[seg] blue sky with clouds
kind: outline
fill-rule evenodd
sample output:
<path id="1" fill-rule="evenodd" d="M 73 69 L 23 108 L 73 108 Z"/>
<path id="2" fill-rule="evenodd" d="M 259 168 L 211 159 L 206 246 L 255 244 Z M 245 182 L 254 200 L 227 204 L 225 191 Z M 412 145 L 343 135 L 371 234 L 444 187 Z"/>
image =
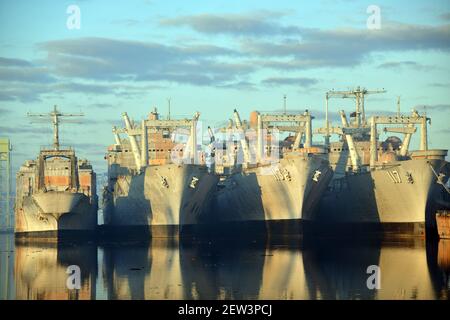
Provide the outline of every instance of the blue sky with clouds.
<path id="1" fill-rule="evenodd" d="M 162 1 L 152 0 L 118 1 L 89 0 L 79 1 L 1 1 L 0 7 L 0 136 L 10 136 L 14 145 L 15 170 L 24 159 L 36 157 L 40 145 L 52 143 L 50 125 L 31 124 L 25 112 L 46 112 L 56 104 L 65 112 L 85 112 L 85 117 L 77 124 L 65 124 L 61 132 L 63 143 L 76 146 L 80 155 L 89 158 L 100 172 L 107 168 L 103 156 L 107 145 L 113 143 L 110 126 L 121 123 L 120 115 L 124 110 L 136 119 L 141 119 L 156 105 L 164 114 L 167 109 L 167 97 L 171 98 L 172 114 L 191 116 L 197 109 L 208 124 L 220 123 L 230 117 L 233 108 L 238 108 L 245 119 L 251 110 L 276 110 L 282 108 L 283 94 L 287 94 L 287 108 L 294 110 L 310 109 L 316 115 L 315 128 L 323 123 L 324 93 L 331 89 L 346 89 L 360 85 L 370 89 L 386 88 L 387 94 L 368 96 L 366 103 L 367 111 L 396 111 L 396 97 L 401 95 L 402 111 L 409 112 L 414 106 L 432 116 L 429 145 L 433 148 L 449 148 L 450 82 L 450 1 L 286 1 Z M 81 30 L 71 30 L 66 27 L 67 6 L 76 4 L 81 10 Z M 369 30 L 366 25 L 368 6 L 374 4 L 381 8 L 381 30 Z M 352 100 L 333 100 L 331 107 L 336 110 L 353 108 Z"/>

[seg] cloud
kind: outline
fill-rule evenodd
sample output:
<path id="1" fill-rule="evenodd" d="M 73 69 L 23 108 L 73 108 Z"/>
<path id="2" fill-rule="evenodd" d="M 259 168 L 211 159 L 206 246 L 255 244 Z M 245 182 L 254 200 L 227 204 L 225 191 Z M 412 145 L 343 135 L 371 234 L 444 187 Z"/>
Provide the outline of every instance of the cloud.
<path id="1" fill-rule="evenodd" d="M 269 11 L 258 11 L 256 12 L 241 14 L 204 14 L 183 16 L 161 19 L 160 26 L 186 26 L 200 33 L 209 34 L 223 34 L 253 36 L 284 35 L 300 34 L 300 29 L 296 26 L 283 26 L 274 20 L 286 15 L 284 13 Z"/>
<path id="2" fill-rule="evenodd" d="M 25 84 L 19 83 L 5 83 L 0 90 L 0 101 L 12 101 L 17 100 L 23 102 L 39 102 L 44 94 L 78 93 L 85 94 L 112 94 L 115 92 L 111 86 L 103 84 L 90 84 L 75 82 L 61 82 L 59 83 L 29 83 Z"/>
<path id="3" fill-rule="evenodd" d="M 380 115 L 389 116 L 393 116 L 397 115 L 397 112 L 395 111 L 380 109 L 372 109 L 366 111 L 366 118 L 370 117 L 371 116 L 376 116 Z M 401 113 L 404 115 L 407 114 L 409 115 L 411 113 L 409 112 L 402 111 Z"/>
<path id="4" fill-rule="evenodd" d="M 49 75 L 49 70 L 44 67 L 39 67 L 24 65 L 22 66 L 16 65 L 5 67 L 0 67 L 0 81 L 11 82 L 23 82 L 44 83 L 48 83 L 53 82 L 56 80 L 53 76 Z"/>
<path id="5" fill-rule="evenodd" d="M 40 101 L 40 95 L 44 93 L 49 92 L 49 88 L 48 84 L 30 83 L 23 84 L 21 83 L 6 83 L 1 85 L 0 92 L 0 101 L 14 101 L 18 100 L 24 103 Z"/>
<path id="6" fill-rule="evenodd" d="M 257 90 L 257 89 L 254 83 L 247 81 L 236 81 L 238 82 L 226 83 L 228 84 L 218 85 L 217 87 L 226 89 L 241 90 L 250 90 L 252 91 Z"/>
<path id="7" fill-rule="evenodd" d="M 201 86 L 215 86 L 219 87 L 231 84 L 236 82 L 240 76 L 244 76 L 249 74 L 256 70 L 254 66 L 249 64 L 229 63 L 205 60 L 199 60 L 201 61 L 196 61 L 167 65 L 167 68 L 165 72 L 140 75 L 135 79 L 139 81 L 165 81 L 183 84 L 189 84 Z"/>
<path id="8" fill-rule="evenodd" d="M 31 63 L 25 60 L 17 59 L 10 58 L 0 57 L 0 66 L 5 66 L 9 67 L 14 66 L 24 67 L 32 66 Z"/>
<path id="9" fill-rule="evenodd" d="M 33 102 L 39 100 L 39 94 L 46 91 L 49 84 L 56 82 L 56 78 L 50 74 L 48 69 L 44 66 L 36 66 L 30 62 L 25 60 L 15 59 L 0 57 L 0 101 L 10 101 L 19 100 L 23 102 Z"/>
<path id="10" fill-rule="evenodd" d="M 181 81 L 190 83 L 184 69 L 195 67 L 195 74 L 203 75 L 207 70 L 202 68 L 213 63 L 209 59 L 213 57 L 229 56 L 234 54 L 233 50 L 211 45 L 169 46 L 160 44 L 135 41 L 109 39 L 105 38 L 80 38 L 47 42 L 37 45 L 40 49 L 46 51 L 48 55 L 47 62 L 55 74 L 65 77 L 75 77 L 87 79 L 115 81 L 128 80 L 144 80 L 151 81 L 164 80 L 177 82 Z M 193 84 L 200 80 L 193 79 Z M 216 73 L 212 69 L 210 73 Z M 227 76 L 232 78 L 231 73 Z M 196 64 L 192 64 L 194 60 Z"/>
<path id="11" fill-rule="evenodd" d="M 103 119 L 95 116 L 91 114 L 86 114 L 85 113 L 86 117 L 79 121 L 85 126 L 90 127 L 96 127 L 100 125 L 109 126 L 109 127 L 116 126 L 121 126 L 123 122 L 122 117 L 121 119 L 121 114 L 124 110 L 119 111 L 115 111 L 111 113 L 114 117 L 115 114 L 116 118 L 114 119 Z"/>
<path id="12" fill-rule="evenodd" d="M 51 87 L 57 92 L 75 92 L 89 94 L 110 94 L 114 92 L 113 87 L 108 85 L 100 84 L 91 84 L 71 82 L 69 83 L 63 83 L 57 84 Z"/>
<path id="13" fill-rule="evenodd" d="M 290 71 L 327 67 L 353 67 L 363 63 L 371 62 L 371 54 L 381 52 L 403 52 L 417 50 L 436 50 L 448 52 L 450 48 L 450 25 L 426 26 L 385 22 L 381 30 L 373 30 L 349 28 L 329 29 L 306 28 L 297 26 L 281 25 L 280 19 L 287 14 L 277 12 L 260 11 L 252 13 L 215 15 L 209 14 L 184 16 L 161 20 L 160 24 L 174 26 L 187 25 L 210 36 L 216 33 L 255 35 L 259 38 L 239 38 L 225 47 L 212 44 L 188 43 L 171 45 L 158 43 L 93 37 L 75 38 L 37 43 L 37 49 L 46 56 L 38 65 L 29 61 L 4 57 L 0 59 L 0 101 L 14 101 L 31 102 L 41 100 L 44 94 L 80 93 L 89 95 L 100 94 L 127 97 L 145 94 L 152 90 L 176 84 L 243 90 L 256 89 L 258 85 L 284 85 L 301 86 L 309 89 L 316 83 L 316 79 L 300 77 L 285 77 L 269 76 L 265 79 L 250 81 L 257 72 L 263 69 Z M 427 70 L 432 67 L 408 60 L 400 61 L 389 61 L 378 65 L 378 69 L 389 69 L 414 68 L 420 70 Z M 267 40 L 265 35 L 277 35 Z M 213 21 L 218 21 L 215 27 Z"/>
<path id="14" fill-rule="evenodd" d="M 323 67 L 345 67 L 358 65 L 368 60 L 369 54 L 377 52 L 400 52 L 418 50 L 438 50 L 448 52 L 450 48 L 450 25 L 428 26 L 392 23 L 384 23 L 382 30 L 373 30 L 349 28 L 334 29 L 328 30 L 308 28 L 301 28 L 301 39 L 286 39 L 278 41 L 271 41 L 249 40 L 241 41 L 241 48 L 242 52 L 258 57 L 273 58 L 281 58 L 284 60 L 270 60 L 264 64 L 268 67 L 278 69 L 301 69 Z"/>
<path id="15" fill-rule="evenodd" d="M 429 111 L 445 112 L 449 112 L 450 110 L 450 104 L 437 104 L 433 105 L 417 105 L 413 107 L 418 110 Z"/>
<path id="16" fill-rule="evenodd" d="M 6 126 L 0 126 L 0 131 L 1 133 L 6 135 L 19 134 L 30 134 L 30 133 L 34 135 L 39 134 L 47 134 L 51 131 L 50 130 L 49 128 L 38 127 L 28 126 L 19 125 L 17 126 L 10 126 L 12 127 Z"/>
<path id="17" fill-rule="evenodd" d="M 450 12 L 446 12 L 448 13 L 444 13 L 440 15 L 439 14 L 439 18 L 445 21 L 450 21 Z"/>
<path id="18" fill-rule="evenodd" d="M 5 114 L 14 112 L 14 110 L 12 108 L 0 107 L 0 114 L 6 115 Z"/>
<path id="19" fill-rule="evenodd" d="M 271 77 L 273 78 L 268 78 L 263 80 L 262 83 L 269 86 L 288 85 L 304 87 L 309 87 L 313 85 L 318 83 L 318 79 L 308 78 L 303 78 L 301 77 L 297 78 L 275 77 Z"/>
<path id="20" fill-rule="evenodd" d="M 164 82 L 202 86 L 222 86 L 231 85 L 243 81 L 242 77 L 254 71 L 257 67 L 249 63 L 229 62 L 221 60 L 237 55 L 233 50 L 212 45 L 201 45 L 169 46 L 155 43 L 99 38 L 80 38 L 76 39 L 54 41 L 38 44 L 39 48 L 47 52 L 47 62 L 53 73 L 63 78 L 75 78 L 98 81 L 115 81 Z M 127 95 L 127 92 L 121 92 L 120 95 Z"/>
<path id="21" fill-rule="evenodd" d="M 441 129 L 436 131 L 436 133 L 442 134 L 446 134 L 446 135 L 450 134 L 450 128 L 444 128 L 446 129 Z"/>
<path id="22" fill-rule="evenodd" d="M 431 87 L 442 88 L 446 88 L 446 89 L 450 88 L 450 83 L 430 83 L 429 86 Z"/>
<path id="23" fill-rule="evenodd" d="M 436 68 L 433 66 L 425 65 L 412 61 L 398 61 L 396 62 L 388 62 L 380 64 L 377 68 L 382 69 L 402 70 L 403 68 L 409 69 L 424 70 L 422 71 L 430 70 Z"/>
<path id="24" fill-rule="evenodd" d="M 142 96 L 152 92 L 155 90 L 164 88 L 163 86 L 157 85 L 143 85 L 145 86 L 137 85 L 128 85 L 124 84 L 120 83 L 122 84 L 115 84 L 114 87 L 114 92 L 115 96 L 129 98 Z"/>
<path id="25" fill-rule="evenodd" d="M 2 92 L 0 92 L 0 101 L 12 101 L 17 100 L 15 99 L 17 98 L 12 95 Z"/>
<path id="26" fill-rule="evenodd" d="M 76 93 L 89 96 L 96 95 L 112 95 L 126 97 L 141 96 L 152 91 L 152 90 L 162 88 L 161 86 L 151 85 L 141 86 L 143 85 L 130 85 L 122 83 L 117 83 L 112 86 L 111 84 L 100 82 L 91 83 L 81 82 L 62 82 L 49 84 L 27 83 L 26 85 L 18 83 L 6 83 L 0 90 L 0 101 L 9 101 L 34 102 L 41 101 L 43 96 L 49 94 L 54 94 L 59 95 L 69 93 Z"/>
<path id="27" fill-rule="evenodd" d="M 269 57 L 265 57 L 267 60 L 260 60 L 257 62 L 261 67 L 278 70 L 289 71 L 293 71 L 302 69 L 317 68 L 324 67 L 328 65 L 323 61 L 311 59 L 303 59 L 305 60 L 297 59 L 293 59 L 286 61 L 287 60 L 280 61 L 274 60 Z M 327 66 L 329 67 L 336 67 L 341 65 L 333 63 Z"/>
<path id="28" fill-rule="evenodd" d="M 116 105 L 105 103 L 94 103 L 96 104 L 92 104 L 88 107 L 94 108 L 105 109 L 110 108 L 114 108 L 115 106 Z"/>
<path id="29" fill-rule="evenodd" d="M 44 66 L 36 66 L 29 61 L 23 60 L 4 58 L 0 57 L 0 101 L 7 101 L 36 102 L 41 100 L 42 95 L 49 94 L 76 93 L 91 95 L 93 94 L 98 95 L 112 94 L 120 96 L 128 96 L 139 95 L 161 87 L 156 85 L 131 85 L 123 82 L 117 83 L 113 86 L 109 83 L 99 81 L 91 82 L 70 80 L 64 77 L 57 77 L 51 73 L 51 68 Z"/>

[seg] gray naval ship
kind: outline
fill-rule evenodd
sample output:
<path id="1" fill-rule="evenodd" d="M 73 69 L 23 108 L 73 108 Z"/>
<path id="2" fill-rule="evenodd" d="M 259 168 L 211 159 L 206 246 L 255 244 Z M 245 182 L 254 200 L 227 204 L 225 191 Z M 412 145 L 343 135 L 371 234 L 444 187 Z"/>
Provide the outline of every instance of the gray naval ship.
<path id="1" fill-rule="evenodd" d="M 92 233 L 97 225 L 97 214 L 96 175 L 90 163 L 86 160 L 78 159 L 73 149 L 69 147 L 61 147 L 59 141 L 59 125 L 61 117 L 78 116 L 82 114 L 66 114 L 59 112 L 55 106 L 53 111 L 47 114 L 27 114 L 32 117 L 46 120 L 50 118 L 53 124 L 54 132 L 53 146 L 48 148 L 42 148 L 36 160 L 27 160 L 20 168 L 16 175 L 15 229 L 16 236 L 60 236 L 76 231 L 78 235 L 79 232 Z"/>
<path id="2" fill-rule="evenodd" d="M 397 114 L 383 115 L 373 115 L 367 120 L 364 107 L 364 95 L 385 92 L 384 90 L 370 91 L 358 87 L 354 90 L 346 91 L 330 91 L 326 93 L 326 115 L 325 126 L 315 131 L 324 135 L 325 143 L 329 150 L 327 157 L 334 170 L 334 176 L 320 203 L 318 213 L 315 219 L 319 232 L 337 232 L 341 234 L 373 234 L 418 235 L 424 235 L 426 230 L 435 233 L 436 225 L 435 216 L 437 205 L 437 198 L 448 179 L 449 171 L 449 164 L 445 159 L 448 150 L 428 149 L 427 123 L 431 120 L 414 110 L 408 115 L 400 113 L 400 104 L 399 100 Z M 328 100 L 333 97 L 350 98 L 356 99 L 356 111 L 349 116 L 354 120 L 349 122 L 344 112 L 340 110 L 341 126 L 332 126 L 328 118 Z M 420 126 L 420 149 L 414 151 L 408 150 L 412 136 L 416 131 L 416 125 Z M 398 136 L 390 136 L 384 141 L 379 141 L 379 125 L 386 125 L 383 131 L 403 135 L 403 142 Z M 339 136 L 339 141 L 330 143 L 330 134 Z"/>
<path id="3" fill-rule="evenodd" d="M 108 234 L 136 235 L 150 237 L 176 237 L 190 232 L 205 213 L 218 179 L 204 163 L 204 156 L 197 143 L 197 124 L 200 113 L 196 113 L 192 119 L 162 119 L 155 108 L 147 118 L 139 123 L 132 121 L 126 113 L 122 114 L 125 126 L 121 129 L 114 127 L 115 144 L 109 147 L 106 157 L 108 164 L 108 183 L 103 192 L 104 231 Z M 182 137 L 190 136 L 187 141 L 182 142 Z"/>
<path id="4" fill-rule="evenodd" d="M 234 123 L 230 120 L 228 127 L 222 130 L 226 137 L 226 143 L 218 141 L 210 132 L 211 140 L 216 142 L 214 150 L 215 170 L 221 177 L 209 217 L 218 227 L 210 229 L 216 233 L 222 231 L 242 236 L 258 234 L 263 235 L 302 235 L 304 222 L 313 218 L 317 205 L 333 174 L 328 161 L 319 155 L 325 151 L 312 145 L 312 117 L 307 110 L 302 114 L 263 114 L 255 111 L 251 113 L 249 122 L 242 122 L 236 109 L 234 115 Z M 289 136 L 281 139 L 282 135 L 289 132 Z"/>

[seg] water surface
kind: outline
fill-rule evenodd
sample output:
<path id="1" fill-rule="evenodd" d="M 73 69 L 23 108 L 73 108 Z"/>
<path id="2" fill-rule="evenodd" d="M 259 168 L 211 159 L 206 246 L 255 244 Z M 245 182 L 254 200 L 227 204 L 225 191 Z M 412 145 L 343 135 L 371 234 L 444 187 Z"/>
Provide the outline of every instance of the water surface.
<path id="1" fill-rule="evenodd" d="M 0 234 L 0 299 L 450 299 L 450 239 L 426 243 L 422 238 L 397 241 L 338 241 L 334 239 L 320 239 L 280 241 L 254 240 L 238 241 L 179 241 L 167 239 L 155 239 L 149 243 L 136 242 L 95 244 L 94 242 L 34 243 L 23 244 L 15 243 L 13 234 Z M 71 265 L 78 265 L 81 271 L 81 290 L 67 289 L 67 268 Z M 366 268 L 371 265 L 377 265 L 380 269 L 380 290 L 370 289 L 366 286 L 369 275 Z"/>

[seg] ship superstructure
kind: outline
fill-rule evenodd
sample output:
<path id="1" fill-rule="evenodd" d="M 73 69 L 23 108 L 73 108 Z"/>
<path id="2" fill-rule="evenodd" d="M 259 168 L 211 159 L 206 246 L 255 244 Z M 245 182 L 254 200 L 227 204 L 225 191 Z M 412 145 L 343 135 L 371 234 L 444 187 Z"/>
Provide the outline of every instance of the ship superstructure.
<path id="1" fill-rule="evenodd" d="M 19 234 L 39 232 L 51 235 L 58 234 L 63 231 L 94 231 L 97 225 L 97 213 L 96 176 L 90 163 L 86 160 L 78 159 L 72 147 L 61 147 L 59 141 L 59 125 L 61 117 L 77 116 L 81 114 L 66 114 L 59 112 L 55 106 L 53 111 L 47 114 L 29 114 L 29 116 L 47 119 L 50 118 L 53 124 L 54 132 L 54 138 L 53 147 L 42 147 L 36 160 L 27 160 L 20 168 L 16 175 L 15 232 Z"/>

